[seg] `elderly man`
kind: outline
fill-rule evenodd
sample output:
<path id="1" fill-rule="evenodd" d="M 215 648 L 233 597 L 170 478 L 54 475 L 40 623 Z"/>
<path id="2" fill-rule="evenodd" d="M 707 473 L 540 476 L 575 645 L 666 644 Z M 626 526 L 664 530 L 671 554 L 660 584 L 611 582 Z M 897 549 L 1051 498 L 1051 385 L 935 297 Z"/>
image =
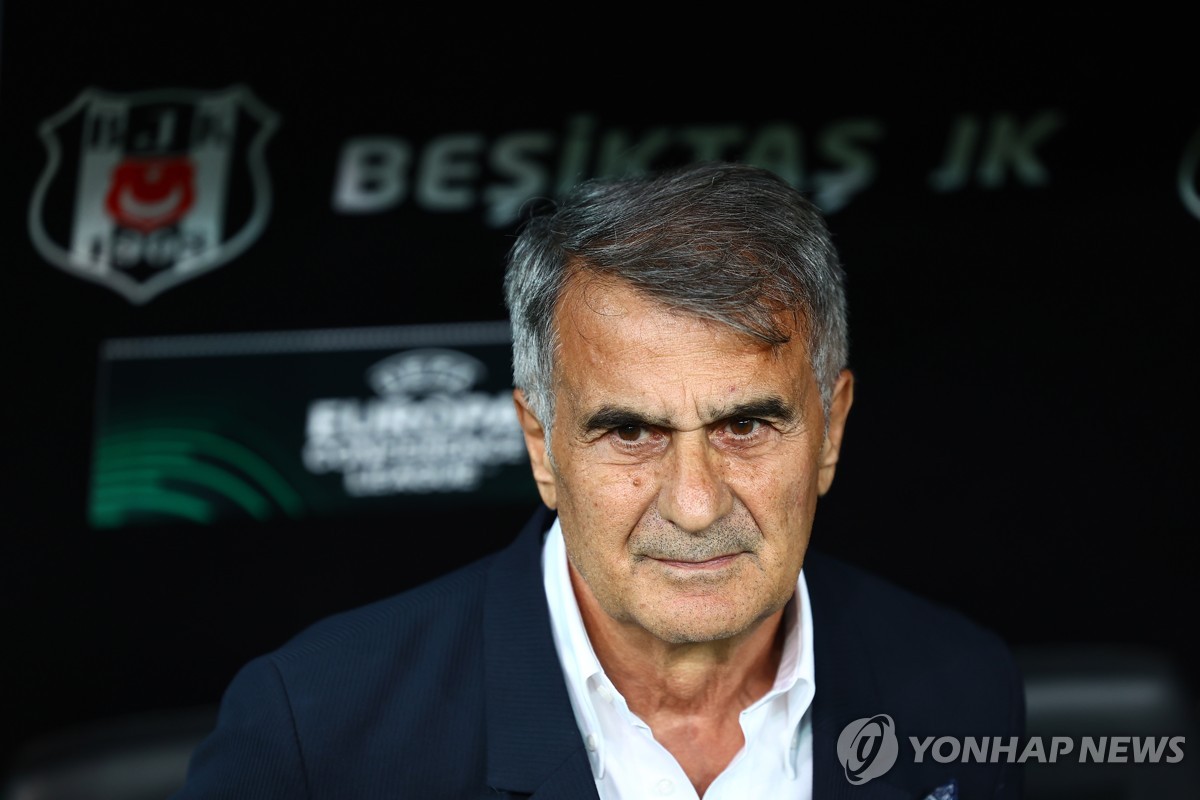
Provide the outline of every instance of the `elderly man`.
<path id="1" fill-rule="evenodd" d="M 523 227 L 510 255 L 505 290 L 513 327 L 514 400 L 543 507 L 506 549 L 396 597 L 322 621 L 280 649 L 247 664 L 227 690 L 218 727 L 195 754 L 183 798 L 547 797 L 876 798 L 1019 797 L 1019 766 L 1000 760 L 942 762 L 911 744 L 935 736 L 1012 737 L 1024 734 L 1023 688 L 1005 643 L 969 621 L 850 566 L 808 551 L 816 504 L 831 486 L 853 397 L 841 266 L 822 215 L 794 188 L 762 168 L 715 162 L 621 180 L 586 181 Z"/>

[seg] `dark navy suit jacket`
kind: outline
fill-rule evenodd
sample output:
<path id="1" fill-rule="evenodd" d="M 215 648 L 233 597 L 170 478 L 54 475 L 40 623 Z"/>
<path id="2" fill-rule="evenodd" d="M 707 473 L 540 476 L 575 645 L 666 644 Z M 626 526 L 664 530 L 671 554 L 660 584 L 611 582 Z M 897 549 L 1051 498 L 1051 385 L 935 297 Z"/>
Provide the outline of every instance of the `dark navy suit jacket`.
<path id="1" fill-rule="evenodd" d="M 288 798 L 343 800 L 398 798 L 597 798 L 594 780 L 554 648 L 540 565 L 542 537 L 554 518 L 544 507 L 507 548 L 412 590 L 319 622 L 279 649 L 247 663 L 226 690 L 216 728 L 193 754 L 186 786 L 173 800 Z M 1023 736 L 1023 686 L 1006 644 L 958 613 L 930 603 L 855 568 L 809 550 L 804 567 L 813 618 L 816 691 L 813 708 L 813 787 L 815 800 L 920 800 L 936 787 L 956 780 L 960 800 L 1020 797 L 1019 764 L 937 763 L 927 750 L 923 763 L 916 763 L 907 736 Z M 852 786 L 837 754 L 838 735 L 849 722 L 879 714 L 891 716 L 899 736 L 900 755 L 887 774 Z"/>

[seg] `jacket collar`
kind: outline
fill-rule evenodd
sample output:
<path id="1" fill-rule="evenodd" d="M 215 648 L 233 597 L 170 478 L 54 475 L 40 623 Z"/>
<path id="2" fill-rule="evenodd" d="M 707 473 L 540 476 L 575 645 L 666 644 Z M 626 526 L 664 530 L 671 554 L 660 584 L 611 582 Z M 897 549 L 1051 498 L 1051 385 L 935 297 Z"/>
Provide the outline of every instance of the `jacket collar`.
<path id="1" fill-rule="evenodd" d="M 576 723 L 554 645 L 541 574 L 541 551 L 543 535 L 553 522 L 553 512 L 542 505 L 511 545 L 496 554 L 487 576 L 484 618 L 487 773 L 488 786 L 511 793 L 533 795 L 540 800 L 598 797 L 589 761 Z"/>
<path id="2" fill-rule="evenodd" d="M 805 573 L 810 596 L 814 634 L 814 664 L 817 688 L 813 705 L 813 796 L 822 800 L 912 800 L 913 791 L 896 783 L 897 770 L 860 785 L 853 785 L 847 779 L 835 747 L 843 727 L 853 721 L 889 712 L 885 700 L 879 691 L 876 657 L 861 634 L 862 627 L 855 616 L 853 592 L 825 562 L 825 557 L 810 550 L 805 560 Z"/>

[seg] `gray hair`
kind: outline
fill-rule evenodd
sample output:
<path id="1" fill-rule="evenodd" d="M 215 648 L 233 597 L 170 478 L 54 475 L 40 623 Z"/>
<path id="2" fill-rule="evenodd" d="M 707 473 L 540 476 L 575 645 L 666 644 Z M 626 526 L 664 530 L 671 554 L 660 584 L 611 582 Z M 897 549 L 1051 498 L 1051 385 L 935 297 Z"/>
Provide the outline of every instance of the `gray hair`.
<path id="1" fill-rule="evenodd" d="M 555 357 L 558 341 L 555 313 L 563 290 L 571 276 L 584 272 L 618 279 L 668 308 L 722 324 L 775 347 L 788 342 L 791 330 L 804 330 L 812 369 L 819 385 L 827 421 L 837 376 L 848 362 L 848 333 L 843 271 L 824 217 L 797 189 L 766 169 L 735 163 L 702 163 L 619 179 L 593 179 L 577 184 L 555 203 L 526 220 L 509 252 L 504 287 L 513 333 L 513 379 L 549 436 L 555 407 Z"/>

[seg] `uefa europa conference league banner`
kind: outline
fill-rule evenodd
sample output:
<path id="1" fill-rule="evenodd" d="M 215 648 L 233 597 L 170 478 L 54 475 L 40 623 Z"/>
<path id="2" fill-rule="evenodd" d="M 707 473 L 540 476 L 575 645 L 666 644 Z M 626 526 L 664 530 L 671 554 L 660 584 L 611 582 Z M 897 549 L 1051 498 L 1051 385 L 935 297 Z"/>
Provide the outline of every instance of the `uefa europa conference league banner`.
<path id="1" fill-rule="evenodd" d="M 261 520 L 390 511 L 405 503 L 448 503 L 529 504 L 537 500 L 511 396 L 510 331 L 507 321 L 479 323 L 110 340 L 104 341 L 89 513 L 91 525 L 101 528 L 172 521 Z"/>

